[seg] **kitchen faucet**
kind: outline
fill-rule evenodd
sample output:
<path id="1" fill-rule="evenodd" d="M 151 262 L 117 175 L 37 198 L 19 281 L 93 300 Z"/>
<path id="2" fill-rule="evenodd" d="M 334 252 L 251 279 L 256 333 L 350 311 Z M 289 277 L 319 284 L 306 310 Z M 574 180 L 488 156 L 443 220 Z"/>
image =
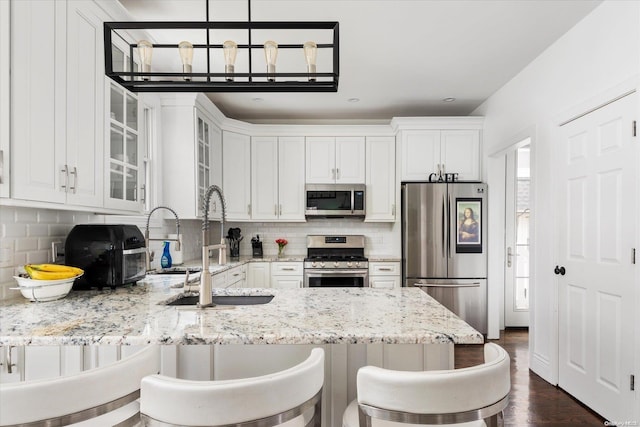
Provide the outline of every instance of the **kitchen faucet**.
<path id="1" fill-rule="evenodd" d="M 212 249 L 218 249 L 219 253 L 219 257 L 218 264 L 222 265 L 226 264 L 226 246 L 224 236 L 224 224 L 226 217 L 226 203 L 221 189 L 216 185 L 211 185 L 205 192 L 203 204 L 203 214 L 202 235 L 203 239 L 202 256 L 202 270 L 200 280 L 199 300 L 198 307 L 204 308 L 212 305 L 212 291 L 211 274 L 209 270 L 209 251 Z M 221 228 L 221 243 L 217 245 L 211 245 L 209 242 L 209 224 L 208 213 L 211 197 L 214 191 L 220 200 L 222 209 Z"/>
<path id="2" fill-rule="evenodd" d="M 145 232 L 144 236 L 147 256 L 146 257 L 146 271 L 150 271 L 150 265 L 153 260 L 154 254 L 149 249 L 149 241 L 175 241 L 176 243 L 175 247 L 176 251 L 181 251 L 180 242 L 180 222 L 177 213 L 172 209 L 168 207 L 164 206 L 158 206 L 151 210 L 148 215 L 146 225 Z M 149 236 L 149 227 L 151 215 L 158 209 L 165 209 L 170 211 L 175 216 L 176 222 L 176 239 L 151 239 Z"/>

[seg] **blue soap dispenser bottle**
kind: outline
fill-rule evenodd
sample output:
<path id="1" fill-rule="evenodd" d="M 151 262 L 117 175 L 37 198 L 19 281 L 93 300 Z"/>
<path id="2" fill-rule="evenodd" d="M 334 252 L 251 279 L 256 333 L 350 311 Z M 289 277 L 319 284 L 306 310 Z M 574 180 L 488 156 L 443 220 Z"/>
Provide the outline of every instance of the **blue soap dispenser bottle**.
<path id="1" fill-rule="evenodd" d="M 165 240 L 164 244 L 164 248 L 163 253 L 161 259 L 161 267 L 164 268 L 170 268 L 172 265 L 172 260 L 170 252 L 170 242 Z"/>

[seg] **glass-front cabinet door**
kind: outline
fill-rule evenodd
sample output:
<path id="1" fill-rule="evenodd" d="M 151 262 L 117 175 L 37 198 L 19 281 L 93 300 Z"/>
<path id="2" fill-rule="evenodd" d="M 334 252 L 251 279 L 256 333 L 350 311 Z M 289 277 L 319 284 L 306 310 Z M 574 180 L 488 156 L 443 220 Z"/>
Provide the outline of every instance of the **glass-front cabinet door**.
<path id="1" fill-rule="evenodd" d="M 142 189 L 142 161 L 144 157 L 142 145 L 140 105 L 137 95 L 130 92 L 114 82 L 109 81 L 108 86 L 110 115 L 108 121 L 109 125 L 107 162 L 108 180 L 106 206 L 111 208 L 138 211 L 143 210 Z"/>
<path id="2" fill-rule="evenodd" d="M 204 120 L 201 115 L 196 114 L 197 138 L 197 147 L 198 153 L 197 157 L 198 183 L 198 212 L 202 212 L 204 197 L 206 189 L 210 186 L 211 162 L 211 156 L 210 152 L 211 148 L 210 139 L 210 126 L 208 122 Z M 211 203 L 215 203 L 217 201 L 212 200 Z"/>

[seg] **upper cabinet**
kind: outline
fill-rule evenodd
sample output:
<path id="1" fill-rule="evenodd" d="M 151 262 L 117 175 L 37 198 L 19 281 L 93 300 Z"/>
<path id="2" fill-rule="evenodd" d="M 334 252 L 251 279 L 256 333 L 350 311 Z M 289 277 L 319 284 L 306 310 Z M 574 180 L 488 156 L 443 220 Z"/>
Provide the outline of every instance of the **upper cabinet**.
<path id="1" fill-rule="evenodd" d="M 161 115 L 162 147 L 162 182 L 164 194 L 164 203 L 176 211 L 180 218 L 202 218 L 203 209 L 202 205 L 205 192 L 210 185 L 222 185 L 221 159 L 222 155 L 222 131 L 215 124 L 208 109 L 212 107 L 207 99 L 201 95 L 173 94 L 162 98 Z M 212 197 L 209 208 L 209 218 L 216 219 L 221 217 L 221 206 L 216 197 Z"/>
<path id="2" fill-rule="evenodd" d="M 10 95 L 10 27 L 10 10 L 8 1 L 0 1 L 0 93 L 6 94 L 0 97 L 0 197 L 9 197 L 10 193 L 9 180 L 10 176 L 9 171 L 10 151 Z"/>
<path id="3" fill-rule="evenodd" d="M 336 183 L 365 184 L 365 137 L 306 137 L 306 183 Z"/>
<path id="4" fill-rule="evenodd" d="M 304 186 L 305 142 L 304 137 L 253 137 L 251 144 L 251 195 L 252 206 L 251 219 L 265 221 L 305 221 L 304 210 Z"/>
<path id="5" fill-rule="evenodd" d="M 114 82 L 107 80 L 107 87 L 109 102 L 108 134 L 105 155 L 108 171 L 108 183 L 106 189 L 105 206 L 120 209 L 136 211 L 141 211 L 143 207 L 143 163 L 144 153 L 140 102 L 138 96 L 128 91 Z"/>
<path id="6" fill-rule="evenodd" d="M 459 181 L 481 181 L 480 156 L 480 130 L 473 129 L 451 130 L 419 129 L 400 130 L 401 160 L 401 181 L 427 181 L 431 174 L 443 175 L 447 173 L 456 174 Z"/>
<path id="7" fill-rule="evenodd" d="M 82 1 L 54 2 L 15 1 L 10 3 L 11 13 L 11 82 L 12 182 L 11 197 L 18 199 L 49 202 L 99 208 L 103 203 L 103 149 L 104 109 L 102 37 L 102 11 L 95 3 Z"/>
<path id="8" fill-rule="evenodd" d="M 251 140 L 250 136 L 230 131 L 223 131 L 223 187 L 226 203 L 226 212 L 228 220 L 250 220 L 252 211 L 251 200 Z"/>
<path id="9" fill-rule="evenodd" d="M 366 144 L 366 222 L 391 222 L 395 221 L 396 204 L 396 178 L 395 157 L 396 149 L 395 138 L 391 136 L 389 137 L 366 137 Z"/>

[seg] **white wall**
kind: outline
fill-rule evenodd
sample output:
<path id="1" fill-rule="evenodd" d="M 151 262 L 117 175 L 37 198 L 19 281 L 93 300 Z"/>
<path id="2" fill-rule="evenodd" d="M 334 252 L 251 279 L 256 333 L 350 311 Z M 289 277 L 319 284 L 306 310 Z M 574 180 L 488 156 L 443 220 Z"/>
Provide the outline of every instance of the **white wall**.
<path id="1" fill-rule="evenodd" d="M 499 156 L 492 156 L 526 136 L 532 136 L 532 209 L 534 225 L 532 232 L 532 271 L 530 349 L 531 369 L 552 383 L 557 383 L 557 296 L 555 277 L 552 272 L 554 264 L 554 211 L 549 208 L 553 193 L 554 142 L 553 135 L 561 117 L 571 110 L 595 103 L 603 98 L 635 87 L 640 69 L 640 3 L 635 1 L 605 1 L 478 108 L 472 114 L 485 116 L 484 141 L 485 176 L 492 191 L 489 206 L 491 213 L 504 211 L 504 200 L 497 191 L 502 184 L 503 175 Z M 489 276 L 496 279 L 503 268 L 503 245 L 499 236 L 504 227 L 500 217 L 490 218 L 489 228 L 498 234 L 489 250 Z M 503 307 L 496 304 L 502 297 L 504 284 L 496 280 L 490 284 L 490 336 L 496 333 Z"/>

